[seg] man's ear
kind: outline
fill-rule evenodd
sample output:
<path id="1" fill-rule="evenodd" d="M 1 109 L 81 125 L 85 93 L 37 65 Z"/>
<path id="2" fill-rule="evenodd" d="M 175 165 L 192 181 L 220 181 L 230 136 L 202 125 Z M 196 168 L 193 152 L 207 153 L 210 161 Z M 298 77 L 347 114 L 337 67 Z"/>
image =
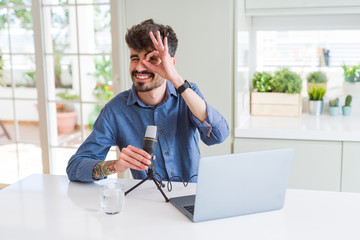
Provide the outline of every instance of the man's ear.
<path id="1" fill-rule="evenodd" d="M 173 63 L 174 66 L 176 62 L 176 61 L 174 57 L 172 57 Z"/>

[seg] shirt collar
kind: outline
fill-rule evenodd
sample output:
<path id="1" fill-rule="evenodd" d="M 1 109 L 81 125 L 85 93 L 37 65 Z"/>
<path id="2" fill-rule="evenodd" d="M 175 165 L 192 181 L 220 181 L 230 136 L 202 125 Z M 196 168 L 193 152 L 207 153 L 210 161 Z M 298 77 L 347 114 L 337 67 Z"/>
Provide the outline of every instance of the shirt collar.
<path id="1" fill-rule="evenodd" d="M 142 103 L 140 99 L 138 97 L 135 90 L 134 85 L 132 85 L 132 87 L 129 91 L 129 95 L 127 103 L 127 105 L 132 105 L 136 103 L 143 107 L 148 107 L 143 103 Z M 169 98 L 170 95 L 177 97 L 177 93 L 175 88 L 167 79 L 167 85 L 165 97 L 164 99 L 160 105 Z"/>

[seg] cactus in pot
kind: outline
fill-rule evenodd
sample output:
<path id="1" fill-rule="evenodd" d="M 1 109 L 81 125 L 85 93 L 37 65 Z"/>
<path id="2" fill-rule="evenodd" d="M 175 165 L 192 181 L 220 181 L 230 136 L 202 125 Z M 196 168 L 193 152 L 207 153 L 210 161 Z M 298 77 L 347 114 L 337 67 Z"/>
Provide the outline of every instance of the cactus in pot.
<path id="1" fill-rule="evenodd" d="M 351 109 L 352 109 L 351 105 L 352 97 L 351 95 L 347 95 L 345 100 L 345 104 L 346 105 L 342 106 L 342 111 L 344 116 L 350 116 L 351 114 Z"/>
<path id="2" fill-rule="evenodd" d="M 339 98 L 335 98 L 337 99 L 333 99 L 329 101 L 329 112 L 330 116 L 338 116 L 340 112 L 339 103 Z"/>

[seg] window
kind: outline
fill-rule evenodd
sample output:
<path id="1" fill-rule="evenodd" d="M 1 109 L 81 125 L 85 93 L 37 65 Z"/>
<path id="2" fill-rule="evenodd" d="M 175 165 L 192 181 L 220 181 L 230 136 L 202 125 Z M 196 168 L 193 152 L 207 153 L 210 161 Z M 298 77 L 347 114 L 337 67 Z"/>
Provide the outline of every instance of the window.
<path id="1" fill-rule="evenodd" d="M 113 97 L 111 46 L 110 15 L 110 1 L 88 1 L 84 0 L 72 1 L 44 1 L 42 5 L 43 20 L 44 48 L 45 62 L 48 99 L 50 124 L 49 128 L 50 140 L 50 173 L 64 174 L 68 160 L 75 152 L 77 148 L 91 132 L 93 124 L 105 103 Z M 116 152 L 113 148 L 107 156 L 111 159 L 116 159 Z"/>
<path id="2" fill-rule="evenodd" d="M 360 62 L 360 30 L 326 30 L 318 31 L 313 30 L 311 31 L 257 31 L 257 67 L 261 68 L 282 66 L 297 67 L 340 67 L 345 63 L 352 64 L 356 64 Z"/>
<path id="3" fill-rule="evenodd" d="M 35 67 L 34 34 L 33 29 L 33 24 L 31 12 L 31 1 L 21 0 L 14 0 L 4 1 L 0 1 L 0 109 L 0 151 L 2 155 L 0 161 L 0 183 L 12 183 L 23 177 L 31 173 L 42 173 L 40 138 L 38 122 L 36 80 L 34 79 Z"/>
<path id="4" fill-rule="evenodd" d="M 110 10 L 110 0 L 0 0 L 0 151 L 3 155 L 0 161 L 0 183 L 12 183 L 30 174 L 41 173 L 65 174 L 66 165 L 70 157 L 90 133 L 94 122 L 104 104 L 114 96 L 112 72 L 112 34 L 110 30 L 111 19 Z M 112 148 L 106 158 L 110 159 L 116 159 L 116 149 Z M 62 119 L 72 119 L 70 125 L 65 124 Z"/>
<path id="5" fill-rule="evenodd" d="M 257 40 L 256 67 L 256 71 L 272 71 L 276 70 L 280 67 L 288 67 L 300 74 L 305 82 L 307 76 L 310 72 L 321 70 L 327 75 L 328 79 L 327 97 L 339 97 L 343 95 L 342 86 L 344 81 L 342 65 L 358 65 L 360 62 L 360 30 L 312 30 L 310 31 L 258 31 L 256 36 Z M 304 85 L 303 95 L 306 96 L 306 86 Z"/>
<path id="6" fill-rule="evenodd" d="M 255 71 L 268 71 L 273 72 L 282 67 L 288 67 L 299 74 L 303 80 L 303 97 L 307 97 L 306 78 L 309 73 L 315 71 L 323 71 L 327 76 L 328 80 L 326 98 L 343 97 L 348 94 L 344 77 L 344 72 L 342 65 L 360 65 L 360 17 L 357 15 L 323 15 L 313 16 L 309 15 L 301 16 L 260 16 L 244 17 L 244 11 L 239 8 L 238 12 L 237 55 L 237 85 L 244 87 L 236 89 L 237 103 L 237 114 L 249 114 L 249 93 L 251 86 L 251 79 Z M 248 33 L 249 44 L 244 45 L 244 32 Z M 248 61 L 248 65 L 244 67 L 242 59 L 246 56 Z M 245 68 L 249 67 L 249 75 L 243 77 Z M 352 91 L 351 94 L 356 97 L 360 96 L 360 91 L 356 92 Z M 247 20 L 250 24 L 244 25 Z M 246 86 L 242 86 L 245 82 Z"/>

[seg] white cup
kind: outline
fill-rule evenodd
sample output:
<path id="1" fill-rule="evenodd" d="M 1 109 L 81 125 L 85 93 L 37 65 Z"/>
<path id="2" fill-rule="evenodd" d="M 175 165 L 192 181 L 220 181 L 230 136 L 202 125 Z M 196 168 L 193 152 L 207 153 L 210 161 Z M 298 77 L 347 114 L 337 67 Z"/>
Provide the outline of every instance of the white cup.
<path id="1" fill-rule="evenodd" d="M 106 183 L 102 185 L 101 184 L 100 197 L 100 204 L 102 209 L 106 214 L 110 214 L 111 215 L 119 213 L 122 209 L 124 204 L 125 197 L 123 189 L 123 184 L 114 182 L 109 182 L 111 183 Z"/>

